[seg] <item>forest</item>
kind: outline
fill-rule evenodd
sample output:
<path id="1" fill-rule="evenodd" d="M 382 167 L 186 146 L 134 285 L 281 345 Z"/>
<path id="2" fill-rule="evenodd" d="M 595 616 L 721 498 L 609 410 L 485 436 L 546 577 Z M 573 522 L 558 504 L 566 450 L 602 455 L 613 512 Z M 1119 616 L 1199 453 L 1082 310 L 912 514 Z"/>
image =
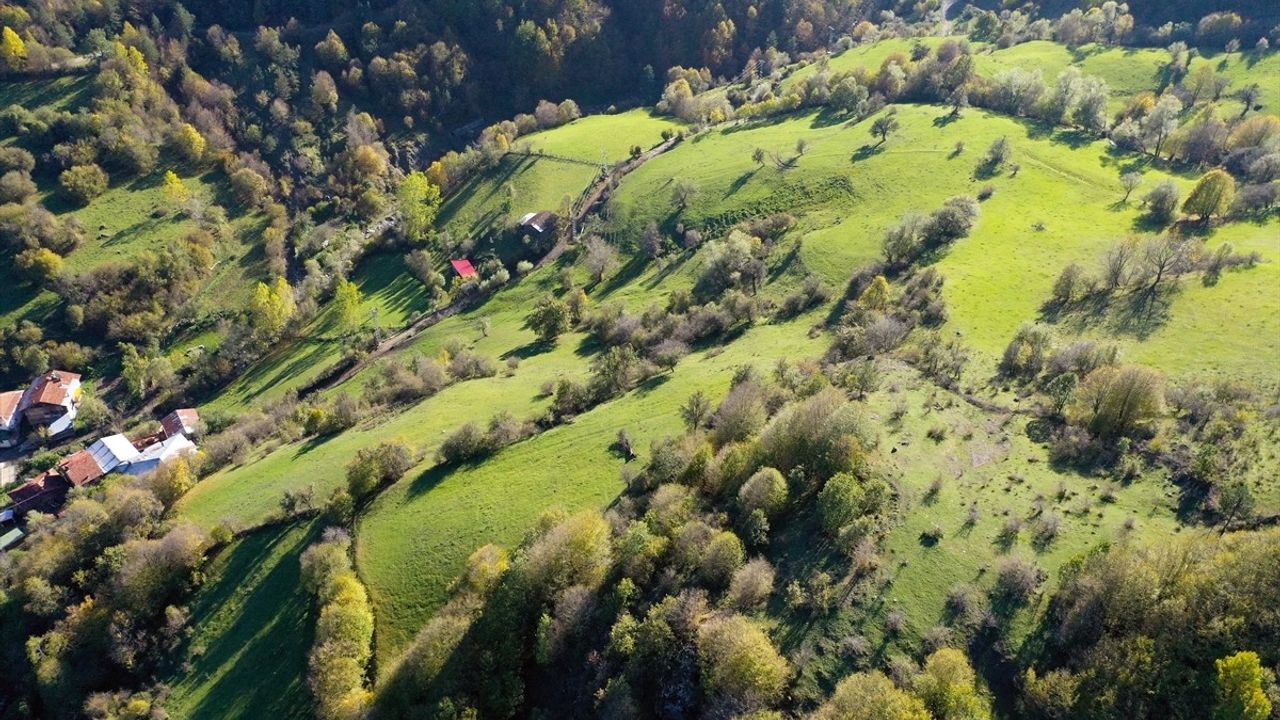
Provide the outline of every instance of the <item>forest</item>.
<path id="1" fill-rule="evenodd" d="M 935 0 L 403 0 L 321 1 L 37 0 L 0 4 L 0 477 L 1 720 L 33 718 L 647 718 L 955 720 L 1280 719 L 1280 48 L 1280 7 L 1228 0 L 940 3 Z M 118 436 L 139 448 L 171 433 L 168 417 L 199 410 L 193 450 L 137 474 L 102 466 L 100 437 Z M 42 379 L 84 378 L 66 404 L 73 425 L 57 432 L 32 412 Z M 63 477 L 71 487 L 53 506 L 27 509 L 22 492 Z M 76 460 L 96 452 L 102 473 L 73 480 Z"/>

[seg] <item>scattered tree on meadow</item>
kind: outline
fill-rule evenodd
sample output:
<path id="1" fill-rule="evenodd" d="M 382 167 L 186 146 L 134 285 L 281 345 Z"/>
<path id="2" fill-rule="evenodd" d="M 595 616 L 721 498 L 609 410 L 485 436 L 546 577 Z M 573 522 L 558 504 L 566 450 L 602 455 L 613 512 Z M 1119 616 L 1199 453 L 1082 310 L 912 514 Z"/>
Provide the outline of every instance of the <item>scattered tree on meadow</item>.
<path id="1" fill-rule="evenodd" d="M 583 263 L 590 273 L 593 283 L 597 284 L 601 282 L 606 274 L 612 271 L 617 264 L 617 254 L 613 247 L 599 235 L 592 235 L 586 242 L 583 248 Z"/>
<path id="2" fill-rule="evenodd" d="M 1120 178 L 1120 183 L 1125 192 L 1121 202 L 1127 203 L 1131 194 L 1141 185 L 1143 177 L 1141 173 L 1135 171 L 1123 174 Z"/>
<path id="3" fill-rule="evenodd" d="M 1075 393 L 1075 399 L 1070 415 L 1073 421 L 1087 428 L 1096 435 L 1104 437 L 1117 437 L 1131 434 L 1163 412 L 1163 378 L 1156 370 L 1140 366 L 1127 365 L 1123 366 L 1103 366 L 1092 371 L 1080 384 Z"/>
<path id="4" fill-rule="evenodd" d="M 540 299 L 526 319 L 526 325 L 536 333 L 541 342 L 554 342 L 558 336 L 568 330 L 571 324 L 571 315 L 569 307 L 565 302 L 549 294 Z"/>
<path id="5" fill-rule="evenodd" d="M 354 282 L 345 279 L 338 281 L 335 289 L 334 304 L 337 323 L 340 332 L 345 335 L 349 335 L 357 331 L 361 325 L 361 311 L 362 295 L 358 287 Z"/>
<path id="6" fill-rule="evenodd" d="M 896 116 L 896 109 L 891 108 L 875 120 L 870 129 L 870 133 L 875 137 L 879 138 L 877 146 L 881 145 L 886 142 L 889 136 L 899 130 L 901 125 Z"/>
<path id="7" fill-rule="evenodd" d="M 1173 220 L 1177 208 L 1180 195 L 1177 185 L 1172 180 L 1166 180 L 1155 187 L 1143 197 L 1143 203 L 1147 209 L 1147 216 L 1152 220 L 1162 226 L 1166 225 Z"/>
<path id="8" fill-rule="evenodd" d="M 76 165 L 59 174 L 59 185 L 62 191 L 73 200 L 81 204 L 86 204 L 91 200 L 103 194 L 108 186 L 108 175 L 97 164 Z"/>

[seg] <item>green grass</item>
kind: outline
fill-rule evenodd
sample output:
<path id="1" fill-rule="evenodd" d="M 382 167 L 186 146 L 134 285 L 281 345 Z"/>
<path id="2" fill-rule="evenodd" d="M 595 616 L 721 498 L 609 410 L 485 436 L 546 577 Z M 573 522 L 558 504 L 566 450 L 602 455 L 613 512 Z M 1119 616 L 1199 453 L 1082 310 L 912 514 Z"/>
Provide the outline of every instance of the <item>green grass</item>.
<path id="1" fill-rule="evenodd" d="M 1188 77 L 1206 63 L 1211 65 L 1216 72 L 1233 81 L 1225 93 L 1229 95 L 1252 83 L 1256 83 L 1260 86 L 1261 92 L 1258 104 L 1262 106 L 1262 112 L 1274 114 L 1280 113 L 1280 83 L 1275 82 L 1280 75 L 1280 49 L 1260 54 L 1254 51 L 1231 53 L 1210 53 L 1194 57 L 1188 67 Z M 1232 104 L 1236 113 L 1242 108 L 1242 104 L 1237 101 Z"/>
<path id="2" fill-rule="evenodd" d="M 1121 206 L 1118 175 L 1136 167 L 1145 170 L 1145 189 L 1170 175 L 1144 166 L 1138 157 L 1112 155 L 1103 141 L 1090 142 L 1060 131 L 1045 133 L 1036 125 L 970 109 L 959 121 L 937 124 L 946 111 L 931 106 L 899 106 L 900 133 L 877 149 L 867 129 L 870 119 L 856 125 L 829 124 L 822 115 L 807 114 L 758 125 L 713 130 L 646 164 L 623 181 L 614 199 L 621 222 L 632 235 L 651 220 L 669 228 L 678 222 L 723 228 L 722 216 L 785 209 L 800 220 L 792 235 L 804 238 L 802 260 L 832 286 L 841 286 L 855 267 L 879 256 L 882 231 L 909 211 L 930 212 L 953 194 L 975 194 L 988 183 L 995 188 L 971 236 L 955 244 L 936 266 L 947 278 L 945 294 L 951 313 L 951 326 L 982 354 L 980 361 L 990 370 L 1020 323 L 1037 318 L 1059 271 L 1073 260 L 1093 269 L 1109 244 L 1130 236 L 1142 236 L 1137 200 Z M 1206 242 L 1210 248 L 1228 239 L 1238 251 L 1258 250 L 1267 262 L 1253 269 L 1227 274 L 1216 287 L 1204 288 L 1189 279 L 1171 305 L 1168 322 L 1149 327 L 1115 322 L 1057 328 L 1063 338 L 1081 334 L 1120 342 L 1127 356 L 1179 375 L 1243 377 L 1269 388 L 1280 381 L 1275 357 L 1280 350 L 1280 319 L 1275 312 L 1276 261 L 1280 259 L 1280 224 L 1273 220 L 1264 224 L 1234 223 L 1212 232 Z M 979 180 L 973 174 L 985 147 L 1002 135 L 1012 140 L 1020 173 Z M 810 148 L 791 171 L 757 166 L 751 161 L 752 148 L 763 147 L 791 157 L 797 137 L 809 140 Z M 696 198 L 679 216 L 667 201 L 675 179 L 688 179 L 700 187 Z M 826 192 L 822 188 L 846 180 L 853 193 Z M 1186 353 L 1179 348 L 1208 346 L 1214 353 Z M 1195 178 L 1174 176 L 1186 194 Z M 1222 334 L 1221 327 L 1249 327 L 1251 332 Z M 955 142 L 964 141 L 966 150 L 953 157 Z"/>
<path id="3" fill-rule="evenodd" d="M 206 407 L 241 411 L 253 403 L 280 397 L 288 391 L 305 387 L 340 360 L 343 353 L 343 342 L 336 325 L 336 317 L 330 304 L 296 338 L 282 344 L 220 391 L 217 396 L 206 403 Z M 385 333 L 396 332 L 432 308 L 430 296 L 421 283 L 408 273 L 401 253 L 379 253 L 365 257 L 351 276 L 362 293 L 361 316 L 366 325 L 376 324 Z"/>
<path id="4" fill-rule="evenodd" d="M 317 538 L 319 527 L 315 522 L 264 528 L 233 542 L 213 559 L 206 570 L 207 578 L 190 605 L 192 634 L 180 653 L 180 665 L 162 679 L 173 689 L 166 707 L 173 717 L 185 720 L 252 718 L 299 719 L 311 717 L 309 692 L 306 686 L 307 662 L 315 620 L 310 600 L 299 586 L 299 556 Z"/>
<path id="5" fill-rule="evenodd" d="M 636 109 L 613 115 L 594 115 L 581 118 L 565 126 L 529 135 L 518 140 L 517 144 L 529 143 L 532 149 L 555 155 L 582 160 L 587 162 L 612 164 L 628 158 L 632 147 L 637 146 L 647 149 L 661 142 L 661 133 L 666 130 L 679 131 L 684 125 L 674 119 L 657 115 L 646 109 Z"/>
<path id="6" fill-rule="evenodd" d="M 75 110 L 87 101 L 92 82 L 92 75 L 75 75 L 48 79 L 17 81 L 7 78 L 0 86 L 0 109 L 16 104 L 32 111 L 45 106 L 57 110 Z"/>
<path id="7" fill-rule="evenodd" d="M 568 425 L 560 426 L 504 450 L 482 464 L 443 471 L 421 467 L 378 497 L 357 526 L 357 564 L 374 602 L 377 624 L 377 657 L 381 668 L 403 650 L 417 630 L 446 599 L 448 586 L 460 572 L 468 555 L 478 546 L 493 542 L 512 547 L 541 512 L 554 506 L 572 511 L 586 507 L 604 508 L 623 488 L 618 475 L 623 462 L 610 448 L 620 427 L 629 430 L 639 448 L 647 448 L 650 440 L 683 431 L 677 409 L 694 390 L 704 389 L 716 397 L 726 392 L 734 367 L 750 363 L 767 372 L 779 357 L 812 357 L 820 352 L 824 341 L 807 338 L 807 328 L 819 317 L 814 313 L 785 324 L 756 326 L 722 350 L 696 353 L 683 360 L 672 374 L 659 377 L 627 395 L 587 412 Z"/>
<path id="8" fill-rule="evenodd" d="M 83 207 L 72 206 L 51 190 L 44 200 L 46 206 L 55 212 L 75 218 L 85 228 L 85 242 L 66 257 L 66 268 L 72 272 L 83 272 L 105 262 L 127 260 L 143 253 L 154 252 L 198 227 L 196 222 L 179 213 L 164 196 L 162 185 L 165 172 L 171 168 L 161 168 L 144 177 L 114 182 L 106 192 Z M 177 173 L 192 194 L 210 202 L 222 188 L 223 176 L 218 170 L 195 176 L 179 169 Z"/>
<path id="9" fill-rule="evenodd" d="M 565 199 L 574 200 L 587 188 L 598 173 L 598 168 L 592 165 L 553 159 L 508 155 L 500 161 L 496 167 L 469 180 L 445 201 L 436 224 L 455 238 L 477 238 L 489 236 L 515 223 L 526 213 L 544 210 L 559 211 Z M 567 131 L 577 134 L 571 125 L 566 127 Z M 545 136 L 540 142 L 550 142 Z M 557 133 L 559 129 L 544 134 Z"/>

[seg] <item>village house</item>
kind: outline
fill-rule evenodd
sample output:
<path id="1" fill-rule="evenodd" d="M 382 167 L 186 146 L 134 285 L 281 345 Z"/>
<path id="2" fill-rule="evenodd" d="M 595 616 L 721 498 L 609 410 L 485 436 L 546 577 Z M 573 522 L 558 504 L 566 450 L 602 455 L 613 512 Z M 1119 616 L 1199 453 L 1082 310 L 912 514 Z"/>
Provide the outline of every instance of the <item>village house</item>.
<path id="1" fill-rule="evenodd" d="M 25 391 L 18 390 L 0 393 L 0 448 L 6 448 L 16 446 L 21 438 L 20 426 L 22 421 L 22 414 L 20 410 L 21 402 Z"/>
<path id="2" fill-rule="evenodd" d="M 33 511 L 51 513 L 61 507 L 71 486 L 65 478 L 55 468 L 39 474 L 7 493 L 11 504 L 9 508 L 14 516 L 22 516 Z"/>
<path id="3" fill-rule="evenodd" d="M 22 415 L 26 422 L 35 428 L 46 428 L 51 437 L 71 430 L 82 395 L 81 375 L 61 370 L 52 370 L 37 377 L 25 393 L 20 404 Z"/>
<path id="4" fill-rule="evenodd" d="M 145 475 L 176 459 L 196 452 L 197 448 L 187 435 L 199 432 L 199 415 L 194 409 L 180 409 L 162 418 L 162 433 L 131 440 L 121 434 L 110 435 L 99 439 L 86 448 L 64 458 L 53 468 L 29 480 L 8 493 L 12 515 L 22 516 L 32 511 L 55 512 L 62 506 L 71 489 L 92 485 L 114 471 L 136 476 Z"/>

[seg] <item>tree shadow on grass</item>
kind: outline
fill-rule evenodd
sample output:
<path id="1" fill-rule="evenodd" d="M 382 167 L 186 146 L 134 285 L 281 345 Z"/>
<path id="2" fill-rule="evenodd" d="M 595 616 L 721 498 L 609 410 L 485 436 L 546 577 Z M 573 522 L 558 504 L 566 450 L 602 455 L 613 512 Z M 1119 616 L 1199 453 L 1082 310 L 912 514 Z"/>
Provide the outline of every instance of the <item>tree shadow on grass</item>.
<path id="1" fill-rule="evenodd" d="M 1060 130 L 1053 134 L 1052 138 L 1052 142 L 1065 145 L 1071 149 L 1076 150 L 1089 145 L 1095 141 L 1095 138 L 1082 130 L 1075 129 L 1071 130 Z"/>
<path id="2" fill-rule="evenodd" d="M 520 346 L 511 349 L 501 354 L 498 359 L 506 360 L 513 357 L 523 360 L 553 351 L 556 346 L 555 342 L 551 342 L 535 339 L 535 340 Z"/>
<path id="3" fill-rule="evenodd" d="M 736 178 L 729 186 L 723 197 L 727 198 L 735 194 L 751 180 L 759 170 L 759 166 L 743 173 Z"/>
<path id="4" fill-rule="evenodd" d="M 851 163 L 861 162 L 884 152 L 884 146 L 882 143 L 873 145 L 865 144 L 861 146 L 851 155 L 850 160 Z"/>
<path id="5" fill-rule="evenodd" d="M 960 119 L 960 115 L 954 112 L 949 112 L 936 117 L 932 121 L 932 126 L 939 128 L 944 128 Z"/>
<path id="6" fill-rule="evenodd" d="M 184 682 L 202 683 L 216 677 L 190 708 L 189 718 L 270 717 L 282 719 L 305 717 L 308 706 L 305 683 L 307 658 L 314 632 L 309 599 L 300 589 L 298 557 L 318 536 L 320 524 L 315 522 L 301 533 L 296 526 L 277 526 L 256 531 L 224 550 L 214 562 L 221 569 L 198 594 L 192 607 L 190 627 L 210 631 L 193 637 L 180 657 L 188 657 L 195 670 L 172 667 L 171 672 L 180 688 Z M 265 563 L 281 551 L 273 566 L 263 572 Z"/>
<path id="7" fill-rule="evenodd" d="M 820 129 L 830 127 L 844 123 L 848 120 L 848 116 L 844 113 L 838 112 L 827 106 L 815 115 L 810 125 L 810 129 Z"/>
<path id="8" fill-rule="evenodd" d="M 648 260 L 638 254 L 628 260 L 624 265 L 592 289 L 600 297 L 607 297 L 630 283 L 643 273 L 648 264 Z"/>
<path id="9" fill-rule="evenodd" d="M 411 501 L 415 497 L 428 493 L 455 472 L 456 467 L 437 464 L 430 467 L 412 479 L 408 488 L 408 497 Z"/>

